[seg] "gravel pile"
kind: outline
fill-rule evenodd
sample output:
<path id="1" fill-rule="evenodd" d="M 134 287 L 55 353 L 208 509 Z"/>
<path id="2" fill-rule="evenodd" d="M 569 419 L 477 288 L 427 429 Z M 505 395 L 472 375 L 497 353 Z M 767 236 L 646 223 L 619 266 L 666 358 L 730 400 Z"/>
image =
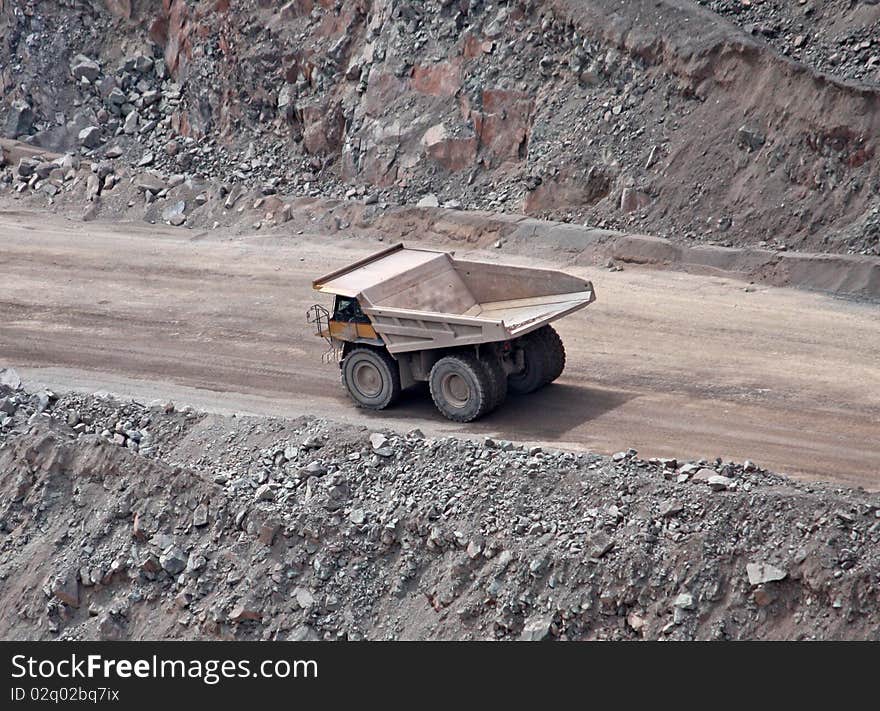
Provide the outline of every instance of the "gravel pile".
<path id="1" fill-rule="evenodd" d="M 794 2 L 782 0 L 697 0 L 698 3 L 731 20 L 753 35 L 764 38 L 781 53 L 817 69 L 842 78 L 874 85 L 880 85 L 880 10 L 878 0 L 806 0 Z"/>
<path id="2" fill-rule="evenodd" d="M 549 450 L 494 440 L 427 439 L 419 432 L 377 432 L 310 418 L 295 420 L 216 416 L 178 410 L 170 403 L 137 404 L 100 396 L 33 394 L 14 388 L 8 373 L 0 392 L 0 492 L 0 597 L 4 602 L 0 630 L 5 638 L 477 639 L 649 639 L 876 638 L 880 616 L 880 498 L 874 494 L 792 482 L 748 462 L 643 460 L 632 450 L 609 456 Z"/>

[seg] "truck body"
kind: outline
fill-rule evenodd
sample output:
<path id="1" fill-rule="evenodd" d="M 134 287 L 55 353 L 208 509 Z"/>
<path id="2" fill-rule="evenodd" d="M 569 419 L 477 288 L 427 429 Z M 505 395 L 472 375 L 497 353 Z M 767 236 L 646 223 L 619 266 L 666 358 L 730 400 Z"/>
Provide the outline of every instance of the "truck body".
<path id="1" fill-rule="evenodd" d="M 456 259 L 453 253 L 396 245 L 313 281 L 314 290 L 335 296 L 332 313 L 315 306 L 310 313 L 320 335 L 329 340 L 334 353 L 340 354 L 343 381 L 356 404 L 379 410 L 392 404 L 400 390 L 421 381 L 428 381 L 437 407 L 450 419 L 469 422 L 500 405 L 509 390 L 527 393 L 556 379 L 564 366 L 564 348 L 550 322 L 593 303 L 595 296 L 591 282 L 557 271 Z M 382 389 L 379 382 L 390 377 L 391 381 Z"/>

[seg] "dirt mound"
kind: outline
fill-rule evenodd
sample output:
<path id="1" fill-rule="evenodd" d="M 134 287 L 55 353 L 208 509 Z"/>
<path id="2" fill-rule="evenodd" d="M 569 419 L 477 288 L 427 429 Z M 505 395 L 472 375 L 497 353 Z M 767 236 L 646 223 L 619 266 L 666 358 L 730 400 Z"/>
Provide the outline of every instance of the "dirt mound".
<path id="1" fill-rule="evenodd" d="M 34 395 L 0 387 L 0 490 L 3 494 L 0 633 L 6 638 L 511 639 L 876 638 L 880 613 L 877 585 L 880 500 L 873 494 L 792 483 L 748 463 L 643 461 L 631 450 L 611 458 L 525 448 L 509 442 L 426 439 L 419 433 L 368 432 L 310 418 L 296 421 L 206 416 L 158 402 L 147 406 L 99 397 Z"/>
<path id="2" fill-rule="evenodd" d="M 240 184 L 268 194 L 356 197 L 372 203 L 437 204 L 514 212 L 724 246 L 786 247 L 810 251 L 879 253 L 880 213 L 876 138 L 880 131 L 871 4 L 847 11 L 841 25 L 856 33 L 841 62 L 810 61 L 813 44 L 788 37 L 799 29 L 781 3 L 757 3 L 745 14 L 767 13 L 786 17 L 778 32 L 744 30 L 711 11 L 688 2 L 536 1 L 423 3 L 412 0 L 294 0 L 282 5 L 259 2 L 193 4 L 174 2 L 64 4 L 4 3 L 1 12 L 0 81 L 5 93 L 0 118 L 7 133 L 59 151 L 75 151 L 92 160 L 97 177 L 79 176 L 81 199 L 109 201 L 112 211 L 182 225 L 189 211 L 211 199 L 210 184 L 217 183 L 219 206 L 236 211 Z M 6 169 L 5 185 L 50 201 L 78 178 L 69 165 L 43 168 Z M 818 47 L 835 38 L 834 3 L 816 8 Z M 138 197 L 112 202 L 114 184 L 132 179 L 143 182 Z M 818 66 L 864 82 L 857 85 L 817 71 Z M 729 4 L 711 3 L 711 8 L 737 19 Z"/>

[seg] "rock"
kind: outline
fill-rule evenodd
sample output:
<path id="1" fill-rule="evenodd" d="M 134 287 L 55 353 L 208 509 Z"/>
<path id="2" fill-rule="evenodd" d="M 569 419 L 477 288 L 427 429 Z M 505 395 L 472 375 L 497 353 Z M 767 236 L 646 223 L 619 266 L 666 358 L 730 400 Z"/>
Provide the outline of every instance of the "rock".
<path id="1" fill-rule="evenodd" d="M 364 523 L 366 519 L 366 512 L 362 508 L 357 508 L 350 511 L 349 518 L 352 523 L 356 525 L 360 525 Z"/>
<path id="2" fill-rule="evenodd" d="M 15 370 L 11 368 L 0 369 L 0 386 L 4 386 L 13 390 L 17 390 L 21 389 L 22 383 L 20 378 Z"/>
<path id="3" fill-rule="evenodd" d="M 176 217 L 183 217 L 186 209 L 186 201 L 180 200 L 169 204 L 162 212 L 162 219 L 167 222 L 171 222 Z"/>
<path id="4" fill-rule="evenodd" d="M 145 172 L 136 177 L 135 185 L 138 190 L 155 194 L 161 191 L 167 187 L 165 180 L 154 173 Z"/>
<path id="5" fill-rule="evenodd" d="M 165 549 L 159 558 L 159 562 L 162 567 L 169 575 L 176 576 L 185 570 L 188 560 L 188 558 L 180 548 L 174 545 L 172 545 Z"/>
<path id="6" fill-rule="evenodd" d="M 263 617 L 259 606 L 254 603 L 245 601 L 241 601 L 235 605 L 229 615 L 229 620 L 233 622 L 254 621 L 258 621 Z"/>
<path id="7" fill-rule="evenodd" d="M 54 598 L 67 605 L 74 608 L 78 608 L 80 603 L 78 571 L 74 569 L 70 569 L 61 573 L 54 578 L 51 584 L 51 593 Z"/>
<path id="8" fill-rule="evenodd" d="M 278 115 L 288 121 L 292 116 L 295 103 L 295 88 L 290 85 L 286 85 L 279 91 L 277 103 Z"/>
<path id="9" fill-rule="evenodd" d="M 26 178 L 34 174 L 37 168 L 40 164 L 40 162 L 32 158 L 22 157 L 19 161 L 16 167 L 16 173 L 19 177 Z"/>
<path id="10" fill-rule="evenodd" d="M 90 149 L 97 148 L 101 143 L 101 129 L 95 126 L 88 126 L 80 131 L 78 135 L 79 143 L 84 147 Z"/>
<path id="11" fill-rule="evenodd" d="M 101 615 L 98 624 L 98 628 L 99 638 L 103 641 L 119 641 L 125 639 L 125 631 L 116 619 L 111 615 L 106 613 Z"/>
<path id="12" fill-rule="evenodd" d="M 707 483 L 713 491 L 722 491 L 730 489 L 734 483 L 734 479 L 719 475 L 715 475 L 708 478 Z"/>
<path id="13" fill-rule="evenodd" d="M 520 641 L 542 641 L 551 637 L 552 615 L 542 614 L 533 616 L 526 620 L 521 634 L 519 638 Z"/>
<path id="14" fill-rule="evenodd" d="M 747 563 L 746 570 L 750 584 L 754 586 L 780 581 L 785 579 L 788 575 L 787 571 L 772 565 L 764 563 Z"/>
<path id="15" fill-rule="evenodd" d="M 273 544 L 278 533 L 280 532 L 281 528 L 280 524 L 275 521 L 268 521 L 262 524 L 258 532 L 258 539 L 264 546 L 271 547 Z"/>
<path id="16" fill-rule="evenodd" d="M 140 54 L 135 57 L 134 64 L 134 69 L 141 74 L 145 74 L 153 70 L 154 66 L 154 61 L 151 57 L 141 54 Z"/>
<path id="17" fill-rule="evenodd" d="M 292 630 L 288 637 L 288 641 L 293 642 L 303 642 L 320 641 L 320 637 L 316 631 L 311 626 L 305 625 L 301 625 Z"/>
<path id="18" fill-rule="evenodd" d="M 96 82 L 101 72 L 99 63 L 81 54 L 75 56 L 71 62 L 71 72 L 75 80 L 80 81 L 85 78 L 89 83 Z"/>
<path id="19" fill-rule="evenodd" d="M 17 405 L 9 398 L 3 397 L 5 398 L 0 399 L 0 413 L 3 413 L 7 415 L 14 415 L 17 408 Z"/>
<path id="20" fill-rule="evenodd" d="M 193 525 L 197 527 L 205 527 L 208 523 L 208 508 L 206 504 L 202 503 L 197 506 L 193 515 Z"/>
<path id="21" fill-rule="evenodd" d="M 322 476 L 326 474 L 327 470 L 324 465 L 317 461 L 313 461 L 303 468 L 303 472 L 308 476 Z"/>
<path id="22" fill-rule="evenodd" d="M 133 135 L 137 132 L 140 120 L 139 115 L 137 111 L 132 111 L 127 115 L 123 124 L 123 132 L 128 135 Z"/>
<path id="23" fill-rule="evenodd" d="M 204 555 L 203 555 L 194 552 L 189 555 L 186 568 L 187 573 L 197 572 L 203 569 L 207 565 L 207 560 Z"/>
<path id="24" fill-rule="evenodd" d="M 603 531 L 599 531 L 590 538 L 589 545 L 589 553 L 592 558 L 601 558 L 613 549 L 615 542 L 610 536 Z"/>
<path id="25" fill-rule="evenodd" d="M 315 599 L 312 593 L 307 589 L 300 587 L 296 587 L 293 592 L 293 596 L 301 608 L 308 610 L 315 604 Z"/>
<path id="26" fill-rule="evenodd" d="M 428 194 L 421 198 L 417 203 L 416 207 L 429 208 L 434 208 L 439 207 L 440 203 L 436 195 L 432 194 Z"/>
<path id="27" fill-rule="evenodd" d="M 643 616 L 636 612 L 632 610 L 627 616 L 627 622 L 630 627 L 636 632 L 640 632 L 645 625 L 645 620 Z"/>
<path id="28" fill-rule="evenodd" d="M 381 448 L 385 446 L 389 439 L 384 435 L 380 433 L 372 433 L 370 436 L 370 441 L 373 449 L 376 450 Z"/>
<path id="29" fill-rule="evenodd" d="M 689 610 L 694 608 L 694 599 L 691 593 L 687 592 L 683 592 L 678 595 L 673 602 L 673 606 L 680 609 Z"/>
<path id="30" fill-rule="evenodd" d="M 758 150 L 764 144 L 765 139 L 762 134 L 755 130 L 743 125 L 737 130 L 736 137 L 736 141 L 738 146 L 751 152 Z"/>
<path id="31" fill-rule="evenodd" d="M 311 435 L 306 438 L 302 443 L 302 447 L 307 450 L 312 450 L 319 449 L 324 446 L 324 438 L 319 435 Z"/>
<path id="32" fill-rule="evenodd" d="M 7 116 L 3 134 L 5 137 L 14 139 L 29 133 L 33 125 L 35 118 L 32 108 L 28 103 L 22 100 L 16 100 L 11 103 Z"/>
<path id="33" fill-rule="evenodd" d="M 119 88 L 114 86 L 107 95 L 104 100 L 105 104 L 114 112 L 118 113 L 121 106 L 125 104 L 126 100 L 126 96 Z"/>
<path id="34" fill-rule="evenodd" d="M 771 604 L 775 601 L 776 597 L 770 590 L 763 586 L 759 586 L 754 590 L 753 597 L 756 604 L 760 607 L 765 607 Z"/>
<path id="35" fill-rule="evenodd" d="M 255 501 L 275 501 L 275 493 L 269 484 L 263 484 L 256 490 L 255 495 Z"/>
<path id="36" fill-rule="evenodd" d="M 699 468 L 691 477 L 691 481 L 708 483 L 711 478 L 717 476 L 717 472 L 715 470 L 707 468 Z M 685 467 L 682 467 L 683 474 Z"/>
<path id="37" fill-rule="evenodd" d="M 101 188 L 101 184 L 97 175 L 93 174 L 89 174 L 86 180 L 86 199 L 89 201 L 95 201 L 99 196 Z"/>
<path id="38" fill-rule="evenodd" d="M 683 505 L 678 499 L 671 499 L 662 503 L 660 507 L 660 516 L 665 518 L 668 517 L 672 517 L 683 511 Z"/>

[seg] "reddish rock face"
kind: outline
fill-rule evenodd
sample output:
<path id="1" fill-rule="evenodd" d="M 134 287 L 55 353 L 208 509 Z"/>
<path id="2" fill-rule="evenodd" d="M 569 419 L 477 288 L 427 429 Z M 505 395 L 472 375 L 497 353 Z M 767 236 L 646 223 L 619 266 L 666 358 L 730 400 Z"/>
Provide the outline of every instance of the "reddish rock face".
<path id="1" fill-rule="evenodd" d="M 306 151 L 311 154 L 318 154 L 332 152 L 337 152 L 341 148 L 344 129 L 344 118 L 341 106 L 337 103 L 328 106 L 322 102 L 302 109 L 302 119 L 304 128 L 303 141 Z"/>
<path id="2" fill-rule="evenodd" d="M 451 172 L 463 170 L 473 165 L 476 161 L 478 142 L 476 136 L 465 138 L 449 138 L 435 143 L 427 148 L 428 156 L 439 163 L 445 168 Z"/>
<path id="3" fill-rule="evenodd" d="M 169 71 L 173 75 L 179 74 L 183 69 L 187 60 L 191 55 L 192 50 L 189 38 L 190 32 L 190 26 L 187 6 L 184 0 L 163 0 L 163 5 L 167 19 L 167 40 L 165 44 L 165 61 Z"/>
<path id="4" fill-rule="evenodd" d="M 171 115 L 171 127 L 174 132 L 185 137 L 198 137 L 197 131 L 193 129 L 189 119 L 189 115 L 182 110 Z"/>
<path id="5" fill-rule="evenodd" d="M 330 38 L 336 37 L 350 33 L 352 27 L 365 13 L 359 6 L 357 7 L 348 8 L 343 12 L 337 14 L 330 12 L 323 15 L 314 33 L 316 37 Z M 326 8 L 333 5 L 335 0 L 330 0 L 329 4 L 326 0 L 320 0 L 320 4 Z"/>
<path id="6" fill-rule="evenodd" d="M 412 89 L 421 93 L 433 96 L 453 96 L 461 89 L 461 60 L 453 60 L 429 65 L 417 65 L 413 70 L 410 83 Z"/>
<path id="7" fill-rule="evenodd" d="M 308 15 L 314 7 L 314 0 L 292 0 L 281 7 L 280 13 L 282 21 L 288 21 Z"/>
<path id="8" fill-rule="evenodd" d="M 474 59 L 482 54 L 482 39 L 471 33 L 466 33 L 463 37 L 460 45 L 463 58 L 466 60 Z"/>
<path id="9" fill-rule="evenodd" d="M 164 46 L 166 44 L 168 36 L 168 21 L 166 17 L 162 16 L 154 19 L 152 22 L 148 31 L 148 35 L 151 41 L 160 46 Z"/>
<path id="10" fill-rule="evenodd" d="M 360 180 L 364 180 L 378 187 L 385 187 L 395 184 L 398 178 L 398 168 L 396 164 L 397 152 L 396 147 L 384 145 L 371 146 L 362 157 L 361 165 L 353 171 L 349 178 L 356 177 Z"/>
<path id="11" fill-rule="evenodd" d="M 110 13 L 118 17 L 129 19 L 131 18 L 131 0 L 105 0 L 105 5 Z"/>
<path id="12" fill-rule="evenodd" d="M 364 97 L 364 104 L 367 115 L 376 117 L 382 114 L 393 100 L 402 95 L 406 90 L 405 82 L 392 74 L 388 73 L 370 74 L 368 87 Z"/>
<path id="13" fill-rule="evenodd" d="M 507 160 L 525 158 L 531 123 L 531 115 L 534 103 L 532 98 L 522 92 L 514 91 L 486 89 L 482 93 L 482 111 L 464 109 L 469 113 L 481 146 L 487 156 L 489 166 L 495 166 Z"/>

